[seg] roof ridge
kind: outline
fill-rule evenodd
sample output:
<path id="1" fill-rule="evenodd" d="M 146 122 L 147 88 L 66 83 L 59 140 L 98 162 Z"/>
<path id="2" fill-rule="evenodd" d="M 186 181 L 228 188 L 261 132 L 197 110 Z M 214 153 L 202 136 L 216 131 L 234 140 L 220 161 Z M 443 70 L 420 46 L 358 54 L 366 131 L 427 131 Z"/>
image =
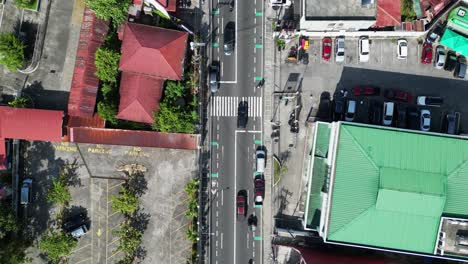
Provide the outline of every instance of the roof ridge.
<path id="1" fill-rule="evenodd" d="M 181 34 L 175 38 L 162 47 L 162 49 L 163 49 L 169 46 L 174 42 L 179 40 L 184 37 L 185 37 L 185 34 Z M 177 71 L 178 73 L 177 69 L 174 69 L 174 68 L 168 61 L 166 57 L 166 54 L 161 52 L 162 56 L 166 62 L 172 70 L 175 75 L 178 76 Z M 185 49 L 186 51 L 186 47 L 185 45 L 184 54 L 185 55 L 186 55 Z M 180 77 L 182 78 L 182 74 Z M 185 56 L 184 57 L 182 58 L 183 60 Z M 184 42 L 185 44 L 185 41 Z"/>
<path id="2" fill-rule="evenodd" d="M 468 160 L 466 160 L 463 162 L 451 171 L 452 172 L 447 173 L 447 180 L 452 177 L 461 169 L 468 164 Z"/>
<path id="3" fill-rule="evenodd" d="M 347 130 L 346 126 L 341 126 L 342 129 L 350 136 L 352 140 L 356 145 L 358 148 L 376 169 L 379 170 L 379 168 L 375 162 L 374 161 L 369 155 L 368 152 L 365 151 L 363 147 L 359 142 L 352 134 L 351 132 Z"/>
<path id="4" fill-rule="evenodd" d="M 377 211 L 376 205 L 375 203 L 369 207 L 359 214 L 346 224 L 344 225 L 340 228 L 334 232 L 332 233 L 330 233 L 326 236 L 328 237 L 332 236 L 337 233 L 346 228 L 351 224 L 356 221 L 358 221 L 357 219 L 361 218 L 361 216 L 368 214 L 371 210 L 375 208 Z"/>

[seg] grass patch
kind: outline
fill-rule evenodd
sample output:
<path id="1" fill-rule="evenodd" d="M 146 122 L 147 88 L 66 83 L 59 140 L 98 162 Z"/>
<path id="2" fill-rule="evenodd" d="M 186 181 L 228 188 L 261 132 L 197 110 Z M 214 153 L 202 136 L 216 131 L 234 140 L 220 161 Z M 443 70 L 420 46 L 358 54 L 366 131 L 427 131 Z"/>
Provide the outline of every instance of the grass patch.
<path id="1" fill-rule="evenodd" d="M 416 14 L 413 7 L 413 0 L 402 0 L 401 3 L 401 20 L 405 22 L 407 22 L 414 21 L 416 18 Z"/>
<path id="2" fill-rule="evenodd" d="M 25 0 L 15 0 L 15 5 L 20 8 L 32 10 L 36 11 L 37 10 L 38 2 L 40 0 L 31 0 L 33 1 Z"/>

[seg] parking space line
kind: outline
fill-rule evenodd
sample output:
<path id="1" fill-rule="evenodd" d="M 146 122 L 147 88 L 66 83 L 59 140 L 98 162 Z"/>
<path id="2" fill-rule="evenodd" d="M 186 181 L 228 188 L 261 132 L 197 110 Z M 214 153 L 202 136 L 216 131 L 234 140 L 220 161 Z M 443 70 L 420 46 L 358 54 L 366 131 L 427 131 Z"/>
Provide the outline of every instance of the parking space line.
<path id="1" fill-rule="evenodd" d="M 74 250 L 72 254 L 73 254 L 80 250 L 90 246 L 93 244 L 90 243 L 86 245 Z"/>
<path id="2" fill-rule="evenodd" d="M 121 250 L 119 250 L 115 252 L 110 256 L 106 259 L 106 261 L 111 258 L 115 256 L 116 254 L 121 253 Z"/>
<path id="3" fill-rule="evenodd" d="M 111 190 L 116 187 L 121 186 L 124 182 L 125 181 L 121 181 L 121 182 L 115 185 L 110 187 L 108 190 Z"/>
<path id="4" fill-rule="evenodd" d="M 73 262 L 76 264 L 82 263 L 86 261 L 91 260 L 91 264 L 92 262 L 92 258 L 86 258 L 88 259 L 84 259 L 77 262 Z"/>
<path id="5" fill-rule="evenodd" d="M 114 243 L 120 240 L 121 239 L 119 236 L 118 238 L 112 241 L 108 244 L 106 246 L 106 254 L 107 252 L 107 247 L 108 247 Z M 107 255 L 106 258 L 107 260 Z"/>
<path id="6" fill-rule="evenodd" d="M 175 232 L 187 226 L 189 223 L 188 222 L 183 225 L 174 230 L 173 232 Z M 170 233 L 172 233 L 171 231 Z"/>

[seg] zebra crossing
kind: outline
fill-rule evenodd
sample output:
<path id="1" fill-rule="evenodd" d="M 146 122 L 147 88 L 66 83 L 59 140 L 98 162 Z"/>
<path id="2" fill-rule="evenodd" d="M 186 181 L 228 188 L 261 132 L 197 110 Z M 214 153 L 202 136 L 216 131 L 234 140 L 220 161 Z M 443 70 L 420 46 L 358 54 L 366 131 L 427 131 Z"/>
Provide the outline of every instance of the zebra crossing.
<path id="1" fill-rule="evenodd" d="M 233 117 L 238 115 L 238 106 L 239 102 L 244 101 L 248 101 L 248 117 L 262 117 L 262 97 L 244 97 L 222 96 L 212 96 L 210 104 L 210 116 L 229 117 Z"/>

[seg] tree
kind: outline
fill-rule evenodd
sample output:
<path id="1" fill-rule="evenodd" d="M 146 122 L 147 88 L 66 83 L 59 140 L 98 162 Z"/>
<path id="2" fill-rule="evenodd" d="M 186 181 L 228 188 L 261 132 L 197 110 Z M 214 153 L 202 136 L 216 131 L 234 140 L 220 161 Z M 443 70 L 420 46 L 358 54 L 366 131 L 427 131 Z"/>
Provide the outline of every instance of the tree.
<path id="1" fill-rule="evenodd" d="M 14 1 L 16 6 L 20 8 L 31 8 L 31 7 L 34 2 L 34 0 L 16 0 Z"/>
<path id="2" fill-rule="evenodd" d="M 188 211 L 186 212 L 186 216 L 190 218 L 193 218 L 197 216 L 198 214 L 198 204 L 196 199 L 190 199 L 188 203 Z"/>
<path id="3" fill-rule="evenodd" d="M 125 252 L 128 256 L 133 256 L 140 245 L 141 244 L 142 236 L 142 232 L 130 224 L 129 221 L 126 221 L 120 225 L 120 229 L 116 231 L 115 232 L 116 235 L 120 236 L 119 245 L 117 249 L 117 251 L 121 251 Z"/>
<path id="4" fill-rule="evenodd" d="M 122 22 L 126 20 L 126 18 L 130 4 L 131 0 L 85 0 L 85 4 L 97 14 L 95 15 L 99 18 L 107 21 L 112 20 L 112 22 L 115 27 L 119 26 Z"/>
<path id="5" fill-rule="evenodd" d="M 11 207 L 1 204 L 0 207 L 0 239 L 4 238 L 8 232 L 17 231 L 19 226 L 18 225 L 16 218 L 11 209 Z"/>
<path id="6" fill-rule="evenodd" d="M 71 201 L 71 195 L 66 184 L 65 180 L 58 178 L 60 179 L 53 179 L 53 185 L 52 189 L 48 192 L 47 197 L 47 201 L 49 202 L 56 203 L 63 206 L 64 205 L 69 204 L 67 203 Z"/>
<path id="7" fill-rule="evenodd" d="M 11 71 L 15 71 L 22 67 L 24 62 L 24 46 L 22 42 L 15 35 L 11 33 L 0 33 L 0 63 L 6 67 Z"/>
<path id="8" fill-rule="evenodd" d="M 181 82 L 177 81 L 166 81 L 166 83 L 164 93 L 164 102 L 168 102 L 168 103 L 172 104 L 178 99 L 184 96 L 184 95 L 187 91 L 187 87 L 183 86 Z"/>
<path id="9" fill-rule="evenodd" d="M 118 196 L 114 196 L 114 194 L 111 198 L 112 202 L 112 208 L 114 211 L 122 213 L 126 215 L 131 215 L 137 210 L 139 206 L 139 202 L 138 198 L 134 193 L 130 191 L 125 187 L 123 187 L 121 192 L 120 192 Z"/>
<path id="10" fill-rule="evenodd" d="M 69 235 L 62 232 L 48 231 L 50 232 L 43 236 L 39 242 L 39 250 L 47 255 L 48 259 L 53 263 L 58 263 L 62 259 L 70 255 L 76 246 L 78 242 Z"/>
<path id="11" fill-rule="evenodd" d="M 116 117 L 118 110 L 118 108 L 116 104 L 112 102 L 102 101 L 98 103 L 97 108 L 97 112 L 100 117 L 106 120 L 115 125 L 116 125 L 118 121 Z"/>
<path id="12" fill-rule="evenodd" d="M 194 227 L 189 227 L 186 231 L 186 235 L 188 240 L 194 243 L 196 242 L 197 238 L 197 231 L 192 228 Z"/>
<path id="13" fill-rule="evenodd" d="M 197 179 L 193 179 L 187 183 L 184 189 L 188 196 L 192 198 L 196 198 L 195 195 L 198 190 L 199 185 L 199 181 Z"/>
<path id="14" fill-rule="evenodd" d="M 190 112 L 189 113 L 181 107 L 171 106 L 164 102 L 163 101 L 160 105 L 159 111 L 154 114 L 155 123 L 152 124 L 152 129 L 163 132 L 188 133 L 194 133 L 195 131 L 194 123 L 196 121 Z"/>
<path id="15" fill-rule="evenodd" d="M 29 105 L 30 101 L 30 99 L 26 97 L 18 97 L 13 100 L 14 101 L 8 102 L 8 104 L 9 106 L 17 108 L 25 108 Z"/>
<path id="16" fill-rule="evenodd" d="M 120 57 L 119 53 L 110 49 L 104 47 L 100 47 L 96 52 L 95 56 L 96 76 L 101 80 L 107 82 L 114 83 L 117 81 L 118 69 Z"/>

